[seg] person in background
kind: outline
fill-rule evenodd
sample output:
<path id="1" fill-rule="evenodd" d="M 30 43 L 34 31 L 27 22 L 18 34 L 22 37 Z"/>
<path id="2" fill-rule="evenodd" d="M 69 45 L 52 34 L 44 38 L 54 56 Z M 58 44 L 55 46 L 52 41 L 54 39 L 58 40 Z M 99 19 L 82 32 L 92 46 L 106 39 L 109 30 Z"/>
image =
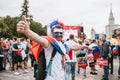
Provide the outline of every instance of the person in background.
<path id="1" fill-rule="evenodd" d="M 25 38 L 21 38 L 21 44 L 20 42 L 22 49 L 22 56 L 24 63 L 24 68 L 27 69 L 27 66 L 28 54 L 26 53 L 27 43 L 25 40 Z"/>
<path id="2" fill-rule="evenodd" d="M 9 40 L 9 45 L 8 54 L 8 58 L 10 66 L 11 67 L 9 67 L 11 71 L 13 70 L 12 57 L 13 50 L 12 52 L 13 44 L 13 40 Z"/>
<path id="3" fill-rule="evenodd" d="M 108 60 L 109 58 L 109 54 L 108 56 L 110 49 L 109 51 L 109 46 L 111 46 L 107 43 L 109 43 L 106 39 L 106 35 L 104 34 L 101 35 L 101 40 L 102 44 L 100 48 L 101 52 L 101 60 Z M 109 80 L 108 75 L 109 75 L 109 71 L 108 66 L 104 66 L 103 70 L 104 68 L 104 75 L 102 80 Z"/>
<path id="4" fill-rule="evenodd" d="M 119 62 L 118 75 L 119 80 L 120 78 L 120 34 L 115 35 L 118 37 L 116 37 L 116 41 L 115 45 L 118 49 L 118 54 L 117 54 L 119 58 Z"/>
<path id="5" fill-rule="evenodd" d="M 8 55 L 8 47 L 9 49 L 8 40 L 4 38 L 3 37 L 2 48 L 4 52 L 3 64 L 5 71 L 6 69 L 6 67 Z"/>
<path id="6" fill-rule="evenodd" d="M 65 62 L 65 72 L 66 70 L 65 80 L 69 80 L 69 76 L 71 72 L 71 76 L 72 80 L 75 80 L 75 76 L 76 64 L 77 60 L 75 51 L 73 51 L 71 50 L 69 54 L 68 52 L 68 54 L 70 58 L 70 60 Z M 64 43 L 65 44 L 70 48 L 74 45 L 78 45 L 77 44 L 74 39 L 74 35 L 72 34 L 69 35 L 69 40 Z"/>
<path id="7" fill-rule="evenodd" d="M 87 75 L 86 74 L 86 68 L 88 65 L 87 60 L 87 56 L 88 54 L 87 53 L 88 49 L 84 48 L 80 50 L 79 53 L 80 54 L 77 54 L 78 67 L 78 71 L 77 71 L 79 75 L 81 69 L 83 69 L 83 75 L 85 79 Z M 84 66 L 80 66 L 83 64 L 86 64 Z"/>
<path id="8" fill-rule="evenodd" d="M 88 61 L 91 72 L 90 70 L 90 74 L 94 75 L 98 75 L 97 74 L 94 69 L 96 68 L 94 68 L 95 64 L 94 61 L 94 57 L 92 53 L 92 50 L 88 50 Z"/>
<path id="9" fill-rule="evenodd" d="M 98 45 L 96 44 L 96 40 L 92 40 L 90 45 L 88 46 L 92 48 L 92 53 L 94 57 L 94 61 L 92 69 L 94 71 L 92 72 L 89 73 L 97 75 L 97 73 L 95 71 L 97 71 L 95 67 L 96 60 L 99 58 L 100 58 L 100 49 Z"/>
<path id="10" fill-rule="evenodd" d="M 21 50 L 22 51 L 20 43 L 20 38 L 17 38 L 16 43 L 13 44 L 13 49 L 12 47 L 13 55 L 13 63 L 14 67 L 13 65 L 14 70 L 14 74 L 17 75 L 21 74 L 18 72 L 18 62 L 22 63 L 20 62 L 22 62 Z M 17 53 L 18 51 L 20 55 L 17 55 Z M 23 66 L 21 63 L 22 66 L 23 69 Z"/>
<path id="11" fill-rule="evenodd" d="M 24 69 L 24 61 L 22 55 L 22 51 L 21 38 L 17 38 L 16 43 L 13 44 L 13 49 L 12 47 L 13 55 L 14 55 L 13 58 L 14 72 L 15 75 L 19 75 L 20 73 L 18 71 L 18 64 L 19 62 L 22 69 L 24 72 L 28 72 L 28 71 Z"/>
<path id="12" fill-rule="evenodd" d="M 4 70 L 3 69 L 3 63 L 4 53 L 2 47 L 2 39 L 0 37 L 0 71 Z"/>
<path id="13" fill-rule="evenodd" d="M 113 74 L 114 68 L 113 60 L 117 55 L 116 56 L 113 52 L 114 46 L 115 48 L 116 35 L 112 35 L 111 39 L 110 37 L 110 41 L 111 53 L 111 57 L 109 59 L 109 64 L 110 74 Z"/>
<path id="14" fill-rule="evenodd" d="M 114 57 L 118 56 L 119 58 L 119 62 L 118 75 L 118 79 L 120 79 L 120 29 L 116 29 L 114 32 L 114 33 L 111 38 L 110 41 L 111 45 L 111 49 L 116 48 L 117 48 L 117 52 L 118 50 L 117 54 L 114 54 Z M 111 72 L 113 72 L 112 70 Z"/>

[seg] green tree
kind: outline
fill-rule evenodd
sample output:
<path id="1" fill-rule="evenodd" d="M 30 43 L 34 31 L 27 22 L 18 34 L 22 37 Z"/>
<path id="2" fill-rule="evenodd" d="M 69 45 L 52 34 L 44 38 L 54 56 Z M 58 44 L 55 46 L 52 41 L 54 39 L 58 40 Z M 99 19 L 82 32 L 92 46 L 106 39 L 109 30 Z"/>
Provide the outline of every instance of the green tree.
<path id="1" fill-rule="evenodd" d="M 21 12 L 22 10 L 22 15 L 20 16 L 25 15 L 27 18 L 28 16 L 28 10 L 29 12 L 28 8 L 29 8 L 28 4 L 28 0 L 24 0 L 23 7 L 22 5 L 22 9 Z"/>
<path id="2" fill-rule="evenodd" d="M 32 20 L 30 22 L 30 29 L 37 33 L 37 34 L 42 35 L 47 35 L 47 31 L 45 27 L 42 27 L 42 24 L 39 23 Z"/>
<path id="3" fill-rule="evenodd" d="M 13 36 L 20 37 L 21 37 L 21 34 L 17 33 L 16 28 L 16 24 L 17 26 L 18 21 L 20 21 L 20 17 L 13 17 L 7 16 L 3 18 L 4 23 L 8 26 L 8 29 L 7 34 L 9 34 L 9 35 L 5 37 L 12 38 Z"/>
<path id="4" fill-rule="evenodd" d="M 21 19 L 21 17 L 13 17 L 7 16 L 2 18 L 1 16 L 0 21 L 0 36 L 2 37 L 11 38 L 15 36 L 16 37 L 26 37 L 24 35 L 17 32 L 16 29 L 17 24 Z M 42 24 L 39 23 L 34 21 L 32 18 L 30 21 L 30 29 L 31 29 L 35 32 L 40 35 L 46 35 L 47 33 L 46 34 L 47 30 L 46 32 L 46 27 L 43 27 Z"/>
<path id="5" fill-rule="evenodd" d="M 10 34 L 7 33 L 8 30 L 8 27 L 1 19 L 0 22 L 0 37 L 5 37 Z"/>

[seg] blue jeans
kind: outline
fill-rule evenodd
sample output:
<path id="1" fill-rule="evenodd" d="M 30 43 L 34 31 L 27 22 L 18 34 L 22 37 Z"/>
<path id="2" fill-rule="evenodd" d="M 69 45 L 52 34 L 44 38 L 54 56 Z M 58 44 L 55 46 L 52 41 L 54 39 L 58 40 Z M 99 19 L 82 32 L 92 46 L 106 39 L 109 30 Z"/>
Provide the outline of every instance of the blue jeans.
<path id="1" fill-rule="evenodd" d="M 104 79 L 108 79 L 109 71 L 108 66 L 105 66 L 104 69 Z"/>
<path id="2" fill-rule="evenodd" d="M 118 74 L 120 77 L 120 55 L 119 58 L 119 63 Z"/>
<path id="3" fill-rule="evenodd" d="M 67 62 L 65 63 L 66 71 L 65 80 L 70 80 L 69 78 L 70 72 L 72 76 L 72 80 L 75 80 L 75 74 L 76 62 Z"/>
<path id="4" fill-rule="evenodd" d="M 120 45 L 116 47 L 118 47 L 118 53 L 119 63 L 118 74 L 120 77 Z"/>
<path id="5" fill-rule="evenodd" d="M 105 66 L 104 69 L 104 80 L 108 80 L 109 70 L 108 66 Z M 103 58 L 106 60 L 108 60 L 108 56 L 107 58 Z"/>
<path id="6" fill-rule="evenodd" d="M 86 69 L 83 69 L 83 76 L 86 77 Z M 78 68 L 78 73 L 80 73 L 80 68 Z"/>

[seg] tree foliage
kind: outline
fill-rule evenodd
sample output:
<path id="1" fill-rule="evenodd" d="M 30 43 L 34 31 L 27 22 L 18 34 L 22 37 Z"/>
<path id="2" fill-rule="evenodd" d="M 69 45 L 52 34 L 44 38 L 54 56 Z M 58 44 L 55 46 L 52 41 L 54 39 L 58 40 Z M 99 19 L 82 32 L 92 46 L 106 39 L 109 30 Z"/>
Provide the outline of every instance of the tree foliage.
<path id="1" fill-rule="evenodd" d="M 0 17 L 0 36 L 3 37 L 9 38 L 16 37 L 25 37 L 23 34 L 17 33 L 16 28 L 17 23 L 21 20 L 21 17 L 13 17 L 8 16 L 4 17 Z M 34 21 L 35 20 L 30 20 L 30 29 L 31 29 L 35 32 L 40 35 L 46 35 L 47 33 L 46 32 L 46 28 L 42 26 L 43 25 L 39 23 Z"/>
<path id="2" fill-rule="evenodd" d="M 34 22 L 32 19 L 30 22 L 30 29 L 37 33 L 37 34 L 42 35 L 46 35 L 46 28 L 42 27 L 42 24 L 38 23 L 39 22 Z"/>
<path id="3" fill-rule="evenodd" d="M 1 19 L 0 22 L 0 36 L 6 37 L 4 36 L 8 35 L 7 31 L 8 33 L 8 27 Z"/>

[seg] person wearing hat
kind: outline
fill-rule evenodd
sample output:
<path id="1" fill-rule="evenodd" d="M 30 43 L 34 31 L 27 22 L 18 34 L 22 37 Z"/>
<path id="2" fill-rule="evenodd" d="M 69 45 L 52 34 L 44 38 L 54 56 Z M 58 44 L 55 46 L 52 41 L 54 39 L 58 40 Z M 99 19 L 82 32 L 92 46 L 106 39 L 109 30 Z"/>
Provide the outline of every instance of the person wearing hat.
<path id="1" fill-rule="evenodd" d="M 69 56 L 65 53 L 70 50 L 65 50 L 69 48 L 66 48 L 66 46 L 64 46 L 62 42 L 60 41 L 62 41 L 63 33 L 62 25 L 59 25 L 61 24 L 57 21 L 55 21 L 50 24 L 51 32 L 52 36 L 47 37 L 43 36 L 45 37 L 40 36 L 31 30 L 29 28 L 27 20 L 26 22 L 26 18 L 27 17 L 23 16 L 21 21 L 18 22 L 17 27 L 17 32 L 21 33 L 25 35 L 31 39 L 31 40 L 36 42 L 37 44 L 41 45 L 44 50 L 45 54 L 46 64 L 48 66 L 51 59 L 52 52 L 55 47 L 56 53 L 52 61 L 52 66 L 50 72 L 48 70 L 47 75 L 45 78 L 46 79 L 41 79 L 44 80 L 64 80 L 65 78 L 65 76 L 64 69 L 62 69 L 62 65 L 61 61 L 63 58 L 64 55 L 68 61 L 69 60 Z M 39 66 L 39 62 L 38 57 L 40 56 L 39 53 L 35 53 L 34 56 L 36 60 L 36 61 L 38 64 Z M 71 47 L 72 50 L 76 50 L 80 49 L 82 49 L 80 48 L 85 46 L 81 46 L 75 45 L 77 46 Z M 38 51 L 40 51 L 40 48 L 38 48 Z M 35 80 L 41 80 L 40 78 Z M 41 77 L 43 76 L 40 76 L 38 73 L 39 77 Z M 39 70 L 38 71 L 39 73 Z"/>

